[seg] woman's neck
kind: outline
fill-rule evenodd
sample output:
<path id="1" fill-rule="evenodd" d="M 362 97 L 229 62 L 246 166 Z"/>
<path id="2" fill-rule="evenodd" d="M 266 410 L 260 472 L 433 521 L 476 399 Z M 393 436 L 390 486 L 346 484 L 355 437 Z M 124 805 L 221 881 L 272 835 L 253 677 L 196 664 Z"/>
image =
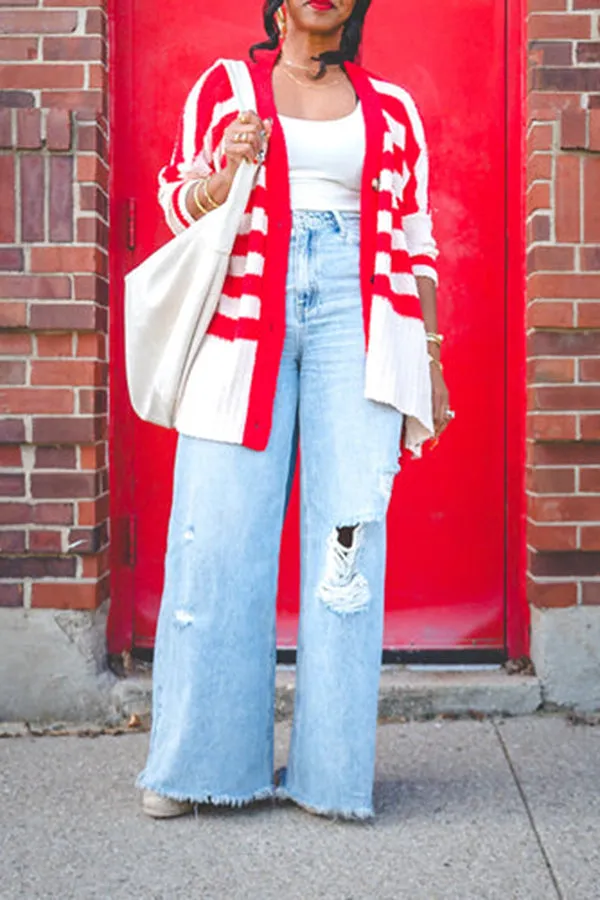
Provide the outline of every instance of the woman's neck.
<path id="1" fill-rule="evenodd" d="M 283 56 L 288 60 L 303 65 L 309 65 L 311 60 L 326 52 L 335 52 L 339 50 L 340 44 L 340 35 L 314 35 L 302 32 L 291 31 L 286 37 L 282 47 Z"/>

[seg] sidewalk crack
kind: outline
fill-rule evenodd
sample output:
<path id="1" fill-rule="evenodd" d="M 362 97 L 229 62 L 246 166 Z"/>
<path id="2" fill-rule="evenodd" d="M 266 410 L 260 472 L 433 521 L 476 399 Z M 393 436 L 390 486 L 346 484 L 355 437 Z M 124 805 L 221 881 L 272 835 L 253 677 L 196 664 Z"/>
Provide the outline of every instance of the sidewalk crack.
<path id="1" fill-rule="evenodd" d="M 492 718 L 492 724 L 521 799 L 533 833 L 543 860 L 555 890 L 558 900 L 565 900 L 564 895 L 560 887 L 549 857 L 534 819 L 533 813 L 523 787 L 520 781 L 515 767 L 509 753 L 508 748 L 499 728 L 496 720 Z"/>

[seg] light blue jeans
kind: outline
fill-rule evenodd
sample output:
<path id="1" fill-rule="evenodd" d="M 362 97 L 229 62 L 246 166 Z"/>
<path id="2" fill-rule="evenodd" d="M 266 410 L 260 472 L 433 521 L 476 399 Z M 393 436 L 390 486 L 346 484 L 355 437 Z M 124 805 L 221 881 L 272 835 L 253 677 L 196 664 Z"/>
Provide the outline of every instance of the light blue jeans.
<path id="1" fill-rule="evenodd" d="M 359 277 L 359 216 L 351 213 L 301 211 L 294 213 L 287 286 L 286 335 L 274 407 L 272 431 L 266 450 L 259 452 L 236 445 L 179 436 L 166 561 L 166 577 L 156 636 L 152 727 L 149 757 L 137 785 L 177 799 L 236 805 L 277 794 L 324 814 L 350 818 L 371 818 L 379 679 L 382 644 L 387 507 L 398 462 L 402 415 L 391 407 L 364 399 L 365 341 Z M 301 504 L 301 606 L 297 652 L 295 707 L 289 760 L 278 789 L 273 786 L 273 746 L 276 645 L 275 614 L 280 539 L 298 446 L 300 450 Z"/>

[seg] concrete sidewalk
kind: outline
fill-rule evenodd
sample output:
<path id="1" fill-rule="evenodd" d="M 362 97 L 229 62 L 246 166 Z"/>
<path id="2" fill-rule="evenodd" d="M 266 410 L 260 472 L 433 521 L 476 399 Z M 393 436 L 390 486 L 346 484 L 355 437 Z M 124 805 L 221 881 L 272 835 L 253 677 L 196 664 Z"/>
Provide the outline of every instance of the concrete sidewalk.
<path id="1" fill-rule="evenodd" d="M 547 714 L 512 719 L 433 721 L 381 725 L 379 734 L 376 803 L 378 817 L 373 825 L 333 822 L 308 815 L 294 807 L 266 804 L 246 810 L 201 811 L 197 817 L 157 823 L 142 816 L 132 783 L 145 758 L 148 734 L 128 734 L 118 737 L 19 737 L 0 740 L 0 899 L 5 900 L 93 900 L 180 900 L 275 900 L 518 900 L 598 900 L 600 896 L 600 727 L 572 724 L 564 716 Z M 277 764 L 284 763 L 290 728 L 285 721 L 277 726 Z"/>

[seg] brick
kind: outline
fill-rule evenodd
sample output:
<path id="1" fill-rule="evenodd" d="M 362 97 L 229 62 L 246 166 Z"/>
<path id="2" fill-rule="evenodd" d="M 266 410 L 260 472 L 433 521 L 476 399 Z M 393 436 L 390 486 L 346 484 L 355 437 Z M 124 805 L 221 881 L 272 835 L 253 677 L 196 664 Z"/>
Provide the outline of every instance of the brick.
<path id="1" fill-rule="evenodd" d="M 30 552 L 37 553 L 60 553 L 62 549 L 62 536 L 60 531 L 40 530 L 30 530 L 28 534 L 28 548 Z"/>
<path id="2" fill-rule="evenodd" d="M 17 446 L 6 446 L 0 445 L 0 468 L 20 468 L 22 465 L 22 455 L 21 448 Z"/>
<path id="3" fill-rule="evenodd" d="M 50 185 L 49 190 L 49 241 L 68 242 L 73 241 L 73 159 L 65 156 L 50 157 L 49 164 Z"/>
<path id="4" fill-rule="evenodd" d="M 577 325 L 581 328 L 600 328 L 600 300 L 597 302 L 583 302 L 577 304 Z M 598 353 L 600 353 L 600 334 L 598 337 Z"/>
<path id="5" fill-rule="evenodd" d="M 527 259 L 529 272 L 538 271 L 551 271 L 556 270 L 571 271 L 574 269 L 575 257 L 574 247 L 554 246 L 547 247 L 537 246 L 529 251 Z"/>
<path id="6" fill-rule="evenodd" d="M 24 385 L 26 378 L 26 367 L 25 362 L 19 361 L 0 361 L 0 385 Z"/>
<path id="7" fill-rule="evenodd" d="M 581 10 L 600 9 L 600 0 L 573 0 L 572 7 L 575 10 Z"/>
<path id="8" fill-rule="evenodd" d="M 73 360 L 65 361 L 41 361 L 33 360 L 31 371 L 31 385 L 87 385 L 101 384 L 104 380 L 103 374 L 98 363 L 93 362 Z"/>
<path id="9" fill-rule="evenodd" d="M 96 445 L 80 447 L 80 468 L 83 470 L 97 470 L 105 467 L 106 463 L 106 453 L 104 444 L 98 444 Z"/>
<path id="10" fill-rule="evenodd" d="M 600 151 L 600 109 L 591 109 L 589 113 L 589 134 L 588 149 L 591 151 L 596 152 Z"/>
<path id="11" fill-rule="evenodd" d="M 600 271 L 600 246 L 583 246 L 579 248 L 580 264 L 581 268 L 585 271 Z"/>
<path id="12" fill-rule="evenodd" d="M 563 154 L 557 157 L 556 166 L 555 193 L 556 225 L 556 239 L 560 242 L 578 242 L 580 238 L 580 161 L 577 157 L 569 156 Z"/>
<path id="13" fill-rule="evenodd" d="M 0 40 L 0 59 L 13 61 L 20 60 L 28 60 L 35 59 L 37 55 L 38 38 L 34 37 L 2 37 Z M 33 0 L 33 6 L 37 0 Z"/>
<path id="14" fill-rule="evenodd" d="M 536 273 L 529 277 L 527 286 L 529 299 L 597 299 L 600 295 L 600 275 L 590 274 Z"/>
<path id="15" fill-rule="evenodd" d="M 529 571 L 534 575 L 549 577 L 586 576 L 593 576 L 600 575 L 600 553 L 589 551 L 550 551 L 546 552 L 529 552 Z"/>
<path id="16" fill-rule="evenodd" d="M 551 525 L 539 525 L 532 523 L 528 523 L 527 528 L 527 545 L 538 550 L 572 550 L 577 549 L 577 526 Z"/>
<path id="17" fill-rule="evenodd" d="M 535 331 L 527 337 L 527 356 L 595 356 L 598 352 L 598 335 L 587 331 Z"/>
<path id="18" fill-rule="evenodd" d="M 17 136 L 17 141 L 16 146 L 20 149 L 38 149 L 42 147 L 41 124 L 41 109 L 19 109 L 16 114 Z M 2 76 L 2 68 L 0 65 L 0 79 Z"/>
<path id="19" fill-rule="evenodd" d="M 582 584 L 582 605 L 600 605 L 600 582 L 593 582 L 585 583 Z"/>
<path id="20" fill-rule="evenodd" d="M 0 305 L 0 328 L 25 328 L 27 321 L 27 308 L 25 304 L 21 303 L 10 303 L 3 301 Z"/>
<path id="21" fill-rule="evenodd" d="M 90 299 L 104 306 L 108 305 L 109 299 L 109 286 L 107 281 L 96 275 L 76 275 L 74 278 L 74 295 L 77 300 Z"/>
<path id="22" fill-rule="evenodd" d="M 39 583 L 32 584 L 32 608 L 95 610 L 108 595 L 108 589 L 107 578 L 100 583 L 92 582 Z"/>
<path id="23" fill-rule="evenodd" d="M 574 359 L 554 358 L 549 359 L 539 359 L 529 360 L 527 364 L 527 380 L 529 384 L 540 383 L 573 382 L 575 377 L 575 363 Z"/>
<path id="24" fill-rule="evenodd" d="M 580 492 L 600 493 L 600 467 L 596 466 L 597 467 L 583 467 L 580 471 Z M 599 462 L 600 460 L 600 453 L 599 455 Z"/>
<path id="25" fill-rule="evenodd" d="M 541 209 L 550 209 L 551 205 L 550 185 L 546 182 L 536 182 L 527 190 L 526 207 L 527 215 Z"/>
<path id="26" fill-rule="evenodd" d="M 587 41 L 585 42 L 578 42 L 576 46 L 576 61 L 583 64 L 590 63 L 600 63 L 600 42 L 592 41 Z"/>
<path id="27" fill-rule="evenodd" d="M 9 299 L 69 299 L 72 295 L 72 286 L 70 278 L 64 275 L 44 276 L 23 274 L 25 275 L 0 275 L 0 296 Z"/>
<path id="28" fill-rule="evenodd" d="M 107 494 L 90 502 L 83 501 L 78 503 L 78 522 L 79 526 L 94 526 L 107 520 L 109 516 L 109 495 Z"/>
<path id="29" fill-rule="evenodd" d="M 50 61 L 102 60 L 104 52 L 104 42 L 101 37 L 91 36 L 75 36 L 73 37 L 45 37 L 42 46 L 42 54 L 44 59 Z M 75 5 L 81 5 L 78 1 Z M 66 3 L 60 3 L 65 7 Z"/>
<path id="30" fill-rule="evenodd" d="M 600 204 L 596 201 L 600 193 L 600 157 L 587 157 L 583 162 L 584 186 L 584 238 L 586 242 L 596 243 L 600 242 Z M 600 297 L 600 291 L 595 295 Z"/>
<path id="31" fill-rule="evenodd" d="M 32 92 L 9 90 L 8 91 L 0 90 L 0 107 L 23 108 L 33 108 L 35 105 L 35 98 Z"/>
<path id="32" fill-rule="evenodd" d="M 581 550 L 588 550 L 600 551 L 600 526 L 581 526 Z"/>
<path id="33" fill-rule="evenodd" d="M 79 187 L 80 209 L 85 212 L 97 212 L 106 221 L 108 214 L 108 199 L 105 193 L 97 185 L 83 184 Z"/>
<path id="34" fill-rule="evenodd" d="M 41 358 L 48 357 L 73 357 L 74 336 L 71 334 L 59 334 L 41 334 L 36 336 L 36 355 Z"/>
<path id="35" fill-rule="evenodd" d="M 44 108 L 55 108 L 75 110 L 83 110 L 93 113 L 105 113 L 106 99 L 102 91 L 96 90 L 57 90 L 42 90 L 41 95 L 41 103 Z"/>
<path id="36" fill-rule="evenodd" d="M 4 247 L 0 247 L 0 270 L 5 271 L 22 271 L 24 268 L 24 258 L 22 248 L 12 247 L 8 248 Z"/>
<path id="37" fill-rule="evenodd" d="M 101 414 L 107 412 L 108 403 L 107 398 L 107 391 L 103 390 L 82 390 L 79 391 L 79 412 L 83 414 Z"/>
<path id="38" fill-rule="evenodd" d="M 68 526 L 73 524 L 74 518 L 74 505 L 71 503 L 44 502 L 33 504 L 31 514 L 31 523 L 41 525 L 59 525 Z"/>
<path id="39" fill-rule="evenodd" d="M 84 67 L 71 64 L 67 65 L 30 63 L 18 64 L 0 65 L 0 81 L 6 89 L 27 89 L 32 90 L 49 89 L 82 88 L 84 84 Z"/>
<path id="40" fill-rule="evenodd" d="M 6 474 L 2 473 L 0 476 L 0 496 L 5 497 L 23 497 L 25 494 L 25 478 L 23 474 Z"/>
<path id="41" fill-rule="evenodd" d="M 24 443 L 25 437 L 25 427 L 22 419 L 8 418 L 2 415 L 0 418 L 0 443 L 19 444 Z"/>
<path id="42" fill-rule="evenodd" d="M 0 193 L 3 199 L 3 210 L 0 219 L 0 243 L 14 243 L 15 239 L 15 174 L 14 157 L 6 155 L 0 155 Z"/>
<path id="43" fill-rule="evenodd" d="M 527 178 L 529 183 L 539 180 L 550 180 L 552 176 L 552 170 L 553 158 L 551 153 L 536 153 L 531 155 L 527 163 Z"/>
<path id="44" fill-rule="evenodd" d="M 105 15 L 102 10 L 98 9 L 87 9 L 85 31 L 89 34 L 95 34 L 106 35 L 107 20 Z"/>
<path id="45" fill-rule="evenodd" d="M 13 149 L 14 145 L 13 136 L 13 116 L 12 109 L 4 108 L 0 108 L 0 148 L 5 149 Z"/>
<path id="46" fill-rule="evenodd" d="M 72 123 L 70 110 L 66 109 L 50 109 L 46 111 L 46 141 L 48 149 L 52 151 L 67 151 L 71 149 L 72 139 Z"/>
<path id="47" fill-rule="evenodd" d="M 550 238 L 550 218 L 548 215 L 536 214 L 531 219 L 531 233 L 530 240 L 531 242 L 540 241 L 548 241 Z"/>
<path id="48" fill-rule="evenodd" d="M 579 109 L 567 109 L 562 111 L 561 118 L 561 148 L 570 150 L 577 149 L 585 149 L 587 146 L 587 115 L 585 110 Z"/>
<path id="49" fill-rule="evenodd" d="M 78 124 L 78 150 L 85 151 L 95 152 L 103 159 L 107 159 L 108 155 L 108 146 L 106 137 L 103 132 L 99 121 L 94 121 L 90 122 L 81 120 Z"/>
<path id="50" fill-rule="evenodd" d="M 562 440 L 567 441 L 576 439 L 577 424 L 575 415 L 543 415 L 537 414 L 527 416 L 527 436 L 537 440 Z"/>
<path id="51" fill-rule="evenodd" d="M 27 242 L 43 241 L 45 237 L 44 230 L 44 208 L 45 184 L 44 161 L 41 155 L 25 155 L 20 158 L 21 192 L 22 199 L 21 206 L 21 231 L 23 240 Z"/>
<path id="52" fill-rule="evenodd" d="M 531 328 L 572 328 L 575 324 L 575 304 L 567 302 L 547 301 L 537 301 L 530 304 L 527 309 L 527 325 Z"/>
<path id="53" fill-rule="evenodd" d="M 67 33 L 75 31 L 77 24 L 77 12 L 34 10 L 21 11 L 5 10 L 2 15 L 0 23 L 0 33 L 11 34 L 9 35 L 20 34 Z"/>
<path id="54" fill-rule="evenodd" d="M 567 468 L 545 468 L 529 467 L 527 473 L 526 482 L 527 490 L 533 493 L 551 494 L 560 493 L 573 493 L 575 489 L 575 470 Z"/>
<path id="55" fill-rule="evenodd" d="M 51 578 L 74 577 L 76 573 L 76 558 L 62 558 L 38 556 L 28 556 L 24 557 L 0 558 L 0 578 Z"/>
<path id="56" fill-rule="evenodd" d="M 34 388 L 6 388 L 0 389 L 0 414 L 22 413 L 26 414 L 41 413 L 72 413 L 74 406 L 73 390 L 47 389 L 36 387 Z"/>
<path id="57" fill-rule="evenodd" d="M 82 183 L 87 183 L 92 182 L 99 185 L 106 193 L 108 190 L 108 185 L 109 175 L 108 168 L 104 161 L 96 154 L 90 154 L 79 155 L 77 159 L 77 170 L 76 177 L 78 182 Z"/>
<path id="58" fill-rule="evenodd" d="M 553 128 L 551 124 L 545 124 L 537 123 L 532 125 L 529 131 L 527 141 L 527 155 L 537 151 L 549 151 L 553 149 Z"/>
<path id="59" fill-rule="evenodd" d="M 80 303 L 76 304 L 33 304 L 30 313 L 30 327 L 37 331 L 45 329 L 54 331 L 77 330 L 89 331 L 106 330 L 107 321 L 106 310 L 91 303 Z"/>
<path id="60" fill-rule="evenodd" d="M 546 67 L 533 70 L 531 74 L 532 82 L 535 89 L 544 92 L 550 91 L 575 93 L 594 92 L 600 90 L 600 67 L 588 68 L 573 68 Z"/>
<path id="61" fill-rule="evenodd" d="M 97 271 L 101 263 L 99 254 L 96 248 L 83 246 L 58 245 L 51 247 L 32 247 L 31 252 L 31 271 L 36 272 L 74 272 Z"/>
<path id="62" fill-rule="evenodd" d="M 106 336 L 101 334 L 90 334 L 86 333 L 77 335 L 77 348 L 76 355 L 79 357 L 88 357 L 102 360 L 106 360 Z"/>
<path id="63" fill-rule="evenodd" d="M 600 517 L 600 498 L 592 495 L 570 496 L 555 496 L 535 495 L 529 498 L 529 513 L 532 519 L 537 522 L 596 522 Z"/>
<path id="64" fill-rule="evenodd" d="M 77 554 L 82 555 L 97 554 L 108 542 L 108 530 L 107 523 L 104 522 L 92 528 L 76 528 L 69 531 L 68 542 L 70 546 L 77 545 Z M 99 573 L 95 572 L 94 577 Z"/>
<path id="65" fill-rule="evenodd" d="M 542 39 L 554 39 L 558 38 L 575 39 L 579 38 L 584 39 L 591 37 L 591 17 L 587 15 L 569 15 L 534 13 L 528 17 L 528 36 L 529 40 Z"/>
<path id="66" fill-rule="evenodd" d="M 533 445 L 533 452 L 531 463 L 537 465 L 579 465 L 594 464 L 598 462 L 599 447 L 596 443 L 580 440 L 567 443 L 539 443 Z"/>
<path id="67" fill-rule="evenodd" d="M 562 386 L 536 387 L 532 389 L 535 401 L 535 408 L 544 410 L 569 410 L 600 409 L 600 386 L 574 385 L 572 386 Z"/>
<path id="68" fill-rule="evenodd" d="M 76 416 L 74 417 L 39 417 L 34 419 L 32 426 L 33 442 L 43 444 L 71 444 L 92 443 L 105 438 L 106 424 L 98 417 L 90 417 Z"/>
<path id="69" fill-rule="evenodd" d="M 5 525 L 28 524 L 30 515 L 30 507 L 28 503 L 20 502 L 0 502 L 0 525 Z"/>
<path id="70" fill-rule="evenodd" d="M 579 361 L 579 380 L 585 382 L 596 382 L 600 383 L 600 358 L 595 359 L 583 359 Z"/>
<path id="71" fill-rule="evenodd" d="M 551 608 L 568 607 L 576 605 L 577 601 L 577 586 L 573 581 L 565 582 L 538 582 L 529 577 L 527 580 L 527 597 L 530 604 L 538 608 Z"/>
<path id="72" fill-rule="evenodd" d="M 46 447 L 40 446 L 35 448 L 35 469 L 72 469 L 76 468 L 76 452 L 74 447 Z"/>
<path id="73" fill-rule="evenodd" d="M 31 494 L 34 499 L 63 499 L 95 497 L 97 493 L 97 480 L 94 473 L 82 472 L 55 472 L 47 474 L 34 472 L 31 476 Z"/>
<path id="74" fill-rule="evenodd" d="M 533 64 L 547 66 L 567 66 L 572 64 L 572 45 L 570 41 L 561 42 L 559 41 L 531 41 L 529 46 L 530 52 L 534 59 Z"/>
<path id="75" fill-rule="evenodd" d="M 14 608 L 23 606 L 24 589 L 22 584 L 12 583 L 4 583 L 0 584 L 0 607 L 12 607 Z"/>
<path id="76" fill-rule="evenodd" d="M 25 530 L 4 530 L 3 528 L 0 532 L 0 554 L 16 554 L 25 552 Z"/>

